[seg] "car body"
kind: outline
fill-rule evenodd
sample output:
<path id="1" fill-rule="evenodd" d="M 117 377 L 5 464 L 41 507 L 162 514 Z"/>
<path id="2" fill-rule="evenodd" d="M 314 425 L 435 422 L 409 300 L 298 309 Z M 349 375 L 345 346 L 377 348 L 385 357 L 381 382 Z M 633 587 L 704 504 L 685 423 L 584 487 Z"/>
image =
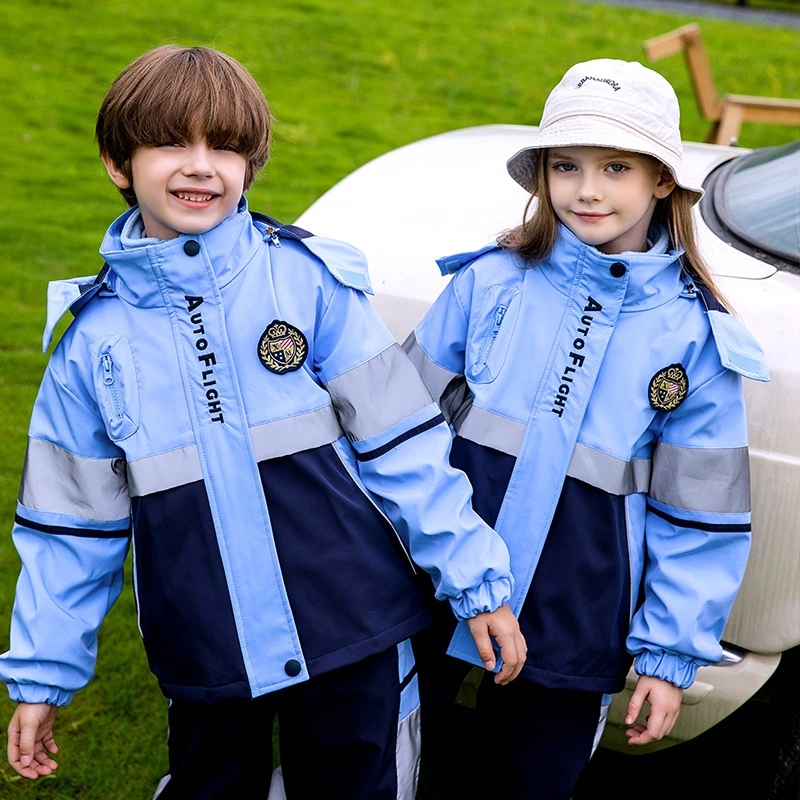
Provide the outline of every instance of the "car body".
<path id="1" fill-rule="evenodd" d="M 778 669 L 783 653 L 797 652 L 800 636 L 800 383 L 800 257 L 780 246 L 772 253 L 737 238 L 707 212 L 716 193 L 721 204 L 726 204 L 723 190 L 709 189 L 696 214 L 700 245 L 729 304 L 764 347 L 772 375 L 769 384 L 745 381 L 752 477 L 753 546 L 746 574 L 723 638 L 725 656 L 720 664 L 701 668 L 693 686 L 684 693 L 682 712 L 671 735 L 642 749 L 657 750 L 699 736 L 751 699 Z M 395 337 L 402 342 L 446 284 L 434 261 L 437 257 L 480 248 L 520 221 L 529 195 L 506 174 L 505 160 L 530 143 L 534 127 L 513 125 L 487 125 L 444 133 L 396 149 L 370 162 L 338 183 L 302 214 L 295 223 L 317 234 L 345 239 L 366 252 L 375 293 L 374 305 Z M 684 158 L 694 178 L 701 182 L 752 151 L 714 145 L 686 143 Z M 614 698 L 602 745 L 613 750 L 628 749 L 622 720 L 636 675 L 630 674 L 626 690 Z M 789 212 L 788 238 L 800 239 L 800 194 Z M 775 200 L 774 184 L 762 192 L 751 191 L 753 215 L 761 194 Z M 749 217 L 748 196 L 742 210 Z"/>

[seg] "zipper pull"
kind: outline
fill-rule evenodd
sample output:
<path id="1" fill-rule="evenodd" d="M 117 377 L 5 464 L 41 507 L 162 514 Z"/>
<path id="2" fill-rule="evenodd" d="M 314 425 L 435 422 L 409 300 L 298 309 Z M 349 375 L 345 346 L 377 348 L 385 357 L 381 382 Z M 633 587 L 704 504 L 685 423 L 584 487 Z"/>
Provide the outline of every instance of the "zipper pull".
<path id="1" fill-rule="evenodd" d="M 495 317 L 495 326 L 499 327 L 503 321 L 507 308 L 504 306 L 500 306 L 497 310 Z"/>
<path id="2" fill-rule="evenodd" d="M 282 247 L 279 239 L 279 229 L 272 226 L 267 226 L 266 231 L 269 237 L 271 242 L 277 247 Z"/>
<path id="3" fill-rule="evenodd" d="M 105 385 L 111 385 L 114 383 L 113 368 L 113 363 L 109 354 L 103 355 L 101 360 L 103 372 L 103 381 Z"/>

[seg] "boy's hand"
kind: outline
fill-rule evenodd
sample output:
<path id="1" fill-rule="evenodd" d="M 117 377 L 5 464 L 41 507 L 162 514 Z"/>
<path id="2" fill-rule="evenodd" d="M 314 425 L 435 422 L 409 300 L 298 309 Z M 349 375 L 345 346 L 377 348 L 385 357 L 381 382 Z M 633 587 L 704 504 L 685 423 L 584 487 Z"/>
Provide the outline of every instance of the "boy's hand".
<path id="1" fill-rule="evenodd" d="M 516 618 L 508 605 L 504 605 L 493 612 L 484 612 L 466 620 L 486 670 L 494 670 L 496 659 L 490 636 L 494 638 L 500 648 L 500 655 L 504 663 L 494 680 L 496 684 L 509 684 L 519 673 L 524 665 L 527 651 L 527 646 Z"/>
<path id="2" fill-rule="evenodd" d="M 46 703 L 30 704 L 19 702 L 8 727 L 8 757 L 9 763 L 17 773 L 24 777 L 33 779 L 51 774 L 59 766 L 47 753 L 54 754 L 58 751 L 53 735 L 53 727 L 57 712 L 57 707 Z"/>
<path id="3" fill-rule="evenodd" d="M 641 712 L 645 699 L 649 703 L 650 712 L 646 719 L 646 724 L 635 724 L 627 730 L 628 744 L 635 745 L 642 745 L 661 739 L 671 731 L 679 714 L 683 690 L 670 683 L 654 677 L 641 675 L 638 679 L 633 695 L 629 703 L 624 724 L 633 724 Z"/>

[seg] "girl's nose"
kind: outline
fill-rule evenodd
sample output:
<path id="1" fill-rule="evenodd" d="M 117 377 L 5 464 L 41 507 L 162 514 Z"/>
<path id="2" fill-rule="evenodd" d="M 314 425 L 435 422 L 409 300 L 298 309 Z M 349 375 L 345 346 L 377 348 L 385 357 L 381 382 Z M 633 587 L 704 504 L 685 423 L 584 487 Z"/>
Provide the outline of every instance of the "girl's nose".
<path id="1" fill-rule="evenodd" d="M 578 194 L 579 199 L 586 202 L 595 201 L 601 199 L 602 195 L 598 180 L 595 175 L 585 172 L 580 183 Z"/>

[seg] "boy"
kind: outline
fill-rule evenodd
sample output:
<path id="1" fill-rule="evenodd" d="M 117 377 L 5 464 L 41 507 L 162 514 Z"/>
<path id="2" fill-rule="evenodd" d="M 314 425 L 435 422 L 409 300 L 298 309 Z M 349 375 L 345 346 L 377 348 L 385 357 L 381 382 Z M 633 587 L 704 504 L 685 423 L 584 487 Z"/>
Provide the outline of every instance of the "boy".
<path id="1" fill-rule="evenodd" d="M 270 117 L 265 98 L 248 72 L 235 61 L 212 49 L 165 46 L 144 54 L 121 73 L 102 102 L 95 132 L 109 176 L 132 207 L 108 230 L 101 249 L 107 265 L 97 277 L 51 285 L 45 348 L 57 319 L 69 307 L 78 316 L 53 353 L 34 408 L 13 536 L 22 560 L 8 653 L 0 658 L 0 676 L 19 705 L 9 727 L 9 761 L 19 774 L 32 779 L 55 770 L 53 728 L 57 706 L 66 705 L 93 674 L 98 626 L 121 590 L 123 563 L 132 537 L 139 622 L 151 668 L 170 702 L 169 773 L 160 798 L 266 797 L 270 774 L 261 767 L 274 713 L 281 721 L 281 762 L 288 797 L 396 798 L 398 791 L 395 757 L 400 687 L 398 645 L 430 623 L 417 564 L 431 574 L 438 599 L 448 599 L 457 617 L 467 619 L 484 666 L 497 667 L 489 635 L 495 637 L 504 663 L 497 681 L 514 679 L 526 648 L 507 602 L 513 585 L 504 544 L 471 510 L 469 483 L 447 465 L 450 433 L 406 356 L 381 325 L 364 294 L 370 288 L 362 255 L 348 246 L 250 216 L 243 195 L 268 157 Z"/>

